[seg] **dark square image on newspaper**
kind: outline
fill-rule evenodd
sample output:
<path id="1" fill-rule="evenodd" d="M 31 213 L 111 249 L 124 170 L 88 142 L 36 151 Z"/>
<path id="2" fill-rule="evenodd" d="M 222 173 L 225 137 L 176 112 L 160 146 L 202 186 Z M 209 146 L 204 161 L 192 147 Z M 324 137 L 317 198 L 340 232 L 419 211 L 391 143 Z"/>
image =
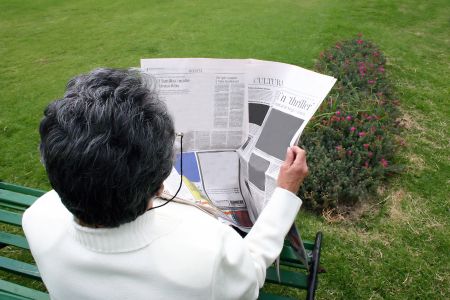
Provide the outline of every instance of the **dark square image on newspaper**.
<path id="1" fill-rule="evenodd" d="M 291 115 L 275 109 L 272 109 L 269 114 L 256 145 L 258 149 L 281 160 L 285 160 L 286 150 L 289 146 L 292 139 L 304 121 L 303 119 L 297 118 Z"/>
<path id="2" fill-rule="evenodd" d="M 270 107 L 271 106 L 263 104 L 255 103 L 249 103 L 249 122 L 257 125 L 261 126 L 263 122 Z"/>

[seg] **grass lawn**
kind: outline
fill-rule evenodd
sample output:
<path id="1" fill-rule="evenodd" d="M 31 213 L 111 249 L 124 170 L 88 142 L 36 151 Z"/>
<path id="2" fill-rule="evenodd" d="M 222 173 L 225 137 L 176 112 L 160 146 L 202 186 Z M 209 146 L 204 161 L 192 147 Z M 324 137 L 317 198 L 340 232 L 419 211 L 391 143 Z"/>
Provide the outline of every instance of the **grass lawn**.
<path id="1" fill-rule="evenodd" d="M 367 207 L 359 220 L 339 220 L 333 222 L 302 211 L 297 221 L 305 238 L 311 238 L 318 229 L 324 232 L 322 262 L 327 272 L 320 275 L 317 299 L 450 299 L 450 162 L 449 139 L 450 95 L 449 91 L 450 65 L 450 5 L 449 1 L 379 0 L 353 1 L 324 0 L 312 1 L 301 0 L 217 1 L 81 1 L 41 0 L 29 1 L 1 0 L 0 5 L 0 162 L 0 180 L 43 189 L 50 188 L 44 170 L 39 161 L 37 128 L 44 108 L 47 103 L 63 94 L 65 84 L 70 77 L 100 66 L 121 67 L 139 66 L 139 58 L 166 57 L 198 57 L 253 58 L 280 61 L 312 69 L 319 53 L 339 40 L 352 38 L 359 32 L 380 46 L 388 58 L 388 71 L 395 85 L 405 117 L 407 146 L 399 158 L 406 166 L 404 174 L 392 180 L 381 199 Z"/>

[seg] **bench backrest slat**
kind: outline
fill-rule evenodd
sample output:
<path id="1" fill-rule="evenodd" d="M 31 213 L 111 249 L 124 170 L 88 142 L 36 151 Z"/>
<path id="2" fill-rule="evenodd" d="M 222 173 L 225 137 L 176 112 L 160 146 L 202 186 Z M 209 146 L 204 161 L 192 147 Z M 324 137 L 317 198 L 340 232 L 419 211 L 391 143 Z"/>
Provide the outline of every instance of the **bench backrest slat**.
<path id="1" fill-rule="evenodd" d="M 24 249 L 28 249 L 29 251 L 29 246 L 27 241 L 25 237 L 18 235 L 12 234 L 5 232 L 0 232 L 0 244 L 10 245 L 18 247 Z"/>
<path id="2" fill-rule="evenodd" d="M 258 298 L 258 300 L 292 300 L 292 298 L 278 295 L 276 295 L 264 292 L 265 291 L 260 291 Z"/>
<path id="3" fill-rule="evenodd" d="M 9 271 L 35 279 L 41 279 L 40 273 L 39 272 L 36 266 L 31 264 L 26 263 L 5 257 L 0 257 L 0 269 L 6 270 Z"/>
<path id="4" fill-rule="evenodd" d="M 0 189 L 0 201 L 4 203 L 9 203 L 22 206 L 26 208 L 30 206 L 34 203 L 37 198 L 36 196 L 27 195 L 12 191 Z"/>
<path id="5" fill-rule="evenodd" d="M 22 300 L 26 299 L 45 300 L 51 300 L 48 294 L 13 283 L 4 280 L 0 280 L 0 299 L 11 300 Z"/>
<path id="6" fill-rule="evenodd" d="M 266 278 L 266 282 L 279 284 L 287 286 L 299 288 L 306 289 L 308 285 L 308 278 L 306 274 L 280 269 L 280 277 L 281 281 L 279 281 L 276 268 L 272 266 L 267 269 Z"/>
<path id="7" fill-rule="evenodd" d="M 0 209 L 0 222 L 2 222 L 13 225 L 20 226 L 21 226 L 22 216 L 22 214 L 17 213 Z"/>
<path id="8" fill-rule="evenodd" d="M 45 191 L 37 189 L 21 186 L 9 183 L 4 182 L 0 182 L 0 189 L 5 190 L 7 190 L 19 193 L 36 197 L 38 197 L 42 196 L 45 192 Z"/>

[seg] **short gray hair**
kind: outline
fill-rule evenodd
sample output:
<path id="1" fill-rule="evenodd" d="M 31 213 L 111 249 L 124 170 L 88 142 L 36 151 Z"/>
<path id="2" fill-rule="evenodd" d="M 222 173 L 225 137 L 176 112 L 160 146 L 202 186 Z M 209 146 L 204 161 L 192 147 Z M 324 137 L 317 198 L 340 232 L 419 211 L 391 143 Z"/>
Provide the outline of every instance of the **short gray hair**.
<path id="1" fill-rule="evenodd" d="M 39 129 L 41 138 L 40 151 L 51 185 L 60 196 L 64 205 L 79 219 L 86 224 L 113 227 L 133 220 L 145 212 L 150 198 L 154 196 L 171 171 L 173 160 L 173 145 L 175 136 L 173 122 L 164 103 L 160 99 L 152 86 L 139 70 L 100 69 L 75 77 L 68 82 L 65 96 L 49 104 L 45 110 Z"/>

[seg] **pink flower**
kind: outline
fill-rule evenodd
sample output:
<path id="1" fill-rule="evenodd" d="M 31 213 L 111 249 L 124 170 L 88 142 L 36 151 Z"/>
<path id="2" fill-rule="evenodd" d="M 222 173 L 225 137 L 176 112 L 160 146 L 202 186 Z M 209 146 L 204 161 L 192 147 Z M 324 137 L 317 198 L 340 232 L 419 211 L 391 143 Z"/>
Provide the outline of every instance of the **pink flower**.
<path id="1" fill-rule="evenodd" d="M 362 132 L 364 131 L 358 133 L 359 138 L 360 137 L 362 137 L 366 136 L 366 132 Z"/>
<path id="2" fill-rule="evenodd" d="M 335 115 L 336 114 L 338 116 L 340 116 L 341 112 L 340 111 L 336 111 Z"/>
<path id="3" fill-rule="evenodd" d="M 344 148 L 340 145 L 338 145 L 337 147 L 336 145 L 336 150 L 339 151 L 340 151 Z"/>
<path id="4" fill-rule="evenodd" d="M 366 168 L 370 167 L 369 166 L 369 165 L 368 161 L 365 161 L 364 166 Z"/>
<path id="5" fill-rule="evenodd" d="M 363 147 L 366 149 L 370 149 L 369 148 L 370 145 L 366 143 L 364 145 L 363 143 Z"/>
<path id="6" fill-rule="evenodd" d="M 352 117 L 349 115 L 345 118 L 349 121 L 351 121 Z"/>
<path id="7" fill-rule="evenodd" d="M 351 127 L 350 130 L 352 132 L 353 132 L 357 129 L 355 127 Z"/>
<path id="8" fill-rule="evenodd" d="M 351 156 L 352 154 L 352 150 L 347 150 L 347 155 Z"/>
<path id="9" fill-rule="evenodd" d="M 373 157 L 373 152 L 368 152 L 368 157 L 371 158 Z"/>
<path id="10" fill-rule="evenodd" d="M 366 66 L 364 62 L 358 62 L 358 67 L 359 73 L 361 77 L 365 77 L 364 76 L 367 70 Z"/>
<path id="11" fill-rule="evenodd" d="M 341 49 L 341 45 L 338 43 L 337 42 L 335 46 L 337 49 Z"/>
<path id="12" fill-rule="evenodd" d="M 372 119 L 372 115 L 371 117 L 370 115 L 366 117 L 367 120 L 371 120 Z"/>
<path id="13" fill-rule="evenodd" d="M 376 57 L 380 56 L 379 55 L 379 52 L 375 51 L 374 53 L 373 51 L 373 56 Z"/>
<path id="14" fill-rule="evenodd" d="M 385 70 L 383 66 L 379 66 L 378 69 L 378 70 L 380 73 L 384 73 Z"/>
<path id="15" fill-rule="evenodd" d="M 336 122 L 335 121 L 337 122 L 340 121 L 340 118 L 336 116 L 332 116 L 331 119 L 332 122 Z"/>
<path id="16" fill-rule="evenodd" d="M 362 39 L 358 39 L 357 42 L 357 44 L 361 45 L 362 43 L 363 45 L 363 40 Z"/>
<path id="17" fill-rule="evenodd" d="M 375 84 L 376 81 L 374 80 L 368 80 L 368 84 Z"/>
<path id="18" fill-rule="evenodd" d="M 388 161 L 383 158 L 380 160 L 380 164 L 385 168 L 388 167 Z"/>

